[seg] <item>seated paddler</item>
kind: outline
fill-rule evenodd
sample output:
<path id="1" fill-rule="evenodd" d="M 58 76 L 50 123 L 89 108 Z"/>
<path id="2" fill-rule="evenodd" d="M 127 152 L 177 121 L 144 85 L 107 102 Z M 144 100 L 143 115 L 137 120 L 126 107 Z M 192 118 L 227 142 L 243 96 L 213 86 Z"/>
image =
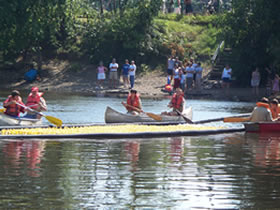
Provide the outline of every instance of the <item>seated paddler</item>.
<path id="1" fill-rule="evenodd" d="M 142 107 L 141 100 L 139 95 L 135 89 L 131 89 L 129 94 L 128 95 L 127 99 L 127 103 L 123 102 L 122 103 L 126 108 L 128 112 L 129 113 L 133 115 L 138 115 L 141 111 L 142 113 Z"/>
<path id="2" fill-rule="evenodd" d="M 170 103 L 169 101 L 168 107 L 174 109 L 170 112 L 163 112 L 160 114 L 174 116 L 178 116 L 179 114 L 178 112 L 182 113 L 184 112 L 185 102 L 184 93 L 181 88 L 176 88 L 175 92 L 172 97 Z"/>
<path id="3" fill-rule="evenodd" d="M 269 105 L 270 107 L 270 112 L 271 110 L 273 120 L 278 120 L 279 116 L 279 103 L 277 99 L 275 97 L 274 99 L 270 101 Z"/>
<path id="4" fill-rule="evenodd" d="M 40 119 L 42 116 L 36 113 L 31 111 L 32 110 L 34 110 L 38 112 L 45 111 L 47 110 L 47 107 L 45 99 L 42 97 L 43 93 L 41 92 L 39 92 L 39 88 L 37 87 L 32 87 L 31 92 L 28 96 L 26 104 L 31 110 L 27 110 L 27 115 L 23 116 L 26 118 L 36 119 Z"/>
<path id="5" fill-rule="evenodd" d="M 20 106 L 21 105 L 25 106 L 20 96 L 20 92 L 16 90 L 13 90 L 12 92 L 4 102 L 3 105 L 6 109 L 4 113 L 10 116 L 15 117 L 19 117 L 21 112 L 24 113 L 25 111 L 24 107 Z"/>
<path id="6" fill-rule="evenodd" d="M 270 112 L 269 101 L 267 98 L 263 97 L 259 102 L 257 102 L 256 106 L 253 111 L 250 117 L 250 121 L 253 122 L 263 122 L 267 121 L 269 122 L 274 121 L 272 115 L 271 110 Z"/>

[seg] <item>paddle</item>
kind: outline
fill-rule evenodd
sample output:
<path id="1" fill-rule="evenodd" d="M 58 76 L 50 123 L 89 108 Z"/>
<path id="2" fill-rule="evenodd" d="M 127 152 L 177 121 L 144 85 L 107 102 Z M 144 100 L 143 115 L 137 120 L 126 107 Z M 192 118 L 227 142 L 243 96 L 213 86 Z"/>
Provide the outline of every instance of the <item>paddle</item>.
<path id="1" fill-rule="evenodd" d="M 141 112 L 145 114 L 149 117 L 157 121 L 162 121 L 162 117 L 160 115 L 152 114 L 154 113 L 145 112 L 142 110 L 132 106 L 123 102 L 122 103 L 126 108 L 126 106 L 131 108 L 138 112 Z"/>
<path id="2" fill-rule="evenodd" d="M 214 122 L 220 121 L 227 122 L 244 122 L 249 120 L 249 118 L 247 117 L 249 117 L 251 113 L 246 113 L 246 114 L 234 116 L 228 117 L 223 117 L 211 119 L 206 120 L 196 121 L 195 124 L 200 124 Z"/>
<path id="3" fill-rule="evenodd" d="M 32 109 L 28 107 L 18 103 L 15 103 L 18 105 L 30 111 L 40 115 L 44 117 L 51 123 L 59 127 L 61 127 L 63 123 L 61 119 L 51 116 L 48 116 L 42 113 Z"/>
<path id="4" fill-rule="evenodd" d="M 194 124 L 194 122 L 183 115 L 179 110 L 175 109 L 175 111 L 187 122 L 185 123 Z"/>

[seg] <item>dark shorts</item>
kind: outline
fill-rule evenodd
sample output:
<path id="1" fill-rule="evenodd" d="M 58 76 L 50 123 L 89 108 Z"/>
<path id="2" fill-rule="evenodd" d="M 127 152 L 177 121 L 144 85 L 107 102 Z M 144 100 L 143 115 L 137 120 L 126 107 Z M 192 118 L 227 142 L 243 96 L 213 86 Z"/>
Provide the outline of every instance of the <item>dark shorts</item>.
<path id="1" fill-rule="evenodd" d="M 230 78 L 222 78 L 222 81 L 225 83 L 230 83 L 231 82 Z"/>
<path id="2" fill-rule="evenodd" d="M 193 11 L 193 9 L 191 4 L 187 4 L 185 7 L 185 10 L 186 14 L 194 12 Z"/>
<path id="3" fill-rule="evenodd" d="M 169 75 L 173 75 L 173 69 L 167 69 L 167 74 Z"/>

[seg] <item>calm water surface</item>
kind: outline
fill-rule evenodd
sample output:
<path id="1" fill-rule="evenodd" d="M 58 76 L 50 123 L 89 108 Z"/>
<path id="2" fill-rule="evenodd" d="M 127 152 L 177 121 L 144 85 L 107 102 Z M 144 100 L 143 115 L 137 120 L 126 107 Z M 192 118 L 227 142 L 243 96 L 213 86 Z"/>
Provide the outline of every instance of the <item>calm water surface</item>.
<path id="1" fill-rule="evenodd" d="M 67 140 L 1 140 L 0 145 L 0 209 L 197 209 L 219 209 L 256 208 L 260 209 L 279 208 L 280 202 L 280 135 L 266 135 L 237 133 L 231 134 L 210 136 L 143 139 L 96 140 L 92 139 L 86 140 L 81 139 Z M 125 111 L 120 103 L 123 99 L 113 98 L 97 98 L 91 97 L 46 95 L 49 107 L 48 115 L 52 115 L 60 118 L 66 123 L 79 123 L 104 122 L 104 110 L 108 104 L 120 111 Z M 194 111 L 194 120 L 199 120 L 250 112 L 254 104 L 248 103 L 221 102 L 192 100 L 187 103 L 192 106 Z M 156 112 L 165 110 L 168 99 L 156 101 L 152 100 L 143 100 L 144 111 Z M 6 97 L 2 93 L 1 101 Z"/>

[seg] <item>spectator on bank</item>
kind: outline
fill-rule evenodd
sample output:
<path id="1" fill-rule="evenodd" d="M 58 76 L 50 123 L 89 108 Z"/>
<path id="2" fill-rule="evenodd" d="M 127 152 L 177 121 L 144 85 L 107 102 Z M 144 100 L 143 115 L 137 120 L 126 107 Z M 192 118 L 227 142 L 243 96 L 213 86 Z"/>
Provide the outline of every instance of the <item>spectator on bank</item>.
<path id="1" fill-rule="evenodd" d="M 124 87 L 124 88 L 128 88 L 129 86 L 129 68 L 130 66 L 128 58 L 127 60 L 126 58 L 125 63 L 122 68 L 122 76 Z"/>
<path id="2" fill-rule="evenodd" d="M 181 14 L 181 0 L 173 0 L 174 4 L 174 12 L 177 14 Z"/>
<path id="3" fill-rule="evenodd" d="M 179 87 L 180 87 L 180 83 L 181 67 L 177 64 L 179 63 L 176 63 L 174 68 L 173 70 L 174 80 L 174 84 L 173 88 L 174 90 Z"/>
<path id="4" fill-rule="evenodd" d="M 222 88 L 226 88 L 226 94 L 230 93 L 229 92 L 230 85 L 231 81 L 232 70 L 228 64 L 227 63 L 223 71 L 222 76 Z"/>
<path id="5" fill-rule="evenodd" d="M 201 67 L 201 63 L 199 62 L 196 67 L 195 70 L 196 74 L 195 83 L 195 87 L 199 92 L 201 89 L 201 83 L 203 68 Z"/>
<path id="6" fill-rule="evenodd" d="M 130 85 L 131 87 L 129 88 L 133 89 L 135 80 L 136 69 L 135 60 L 134 62 L 132 59 L 131 64 L 129 68 L 129 73 Z"/>
<path id="7" fill-rule="evenodd" d="M 192 0 L 184 0 L 185 7 L 185 11 L 186 15 L 192 14 L 193 12 L 192 4 Z"/>
<path id="8" fill-rule="evenodd" d="M 192 67 L 192 63 L 189 62 L 187 68 L 186 66 L 186 71 L 187 75 L 186 76 L 187 86 L 187 90 L 191 90 L 193 86 L 193 79 L 194 69 Z"/>
<path id="9" fill-rule="evenodd" d="M 110 70 L 109 75 L 110 83 L 110 87 L 115 88 L 116 88 L 118 81 L 118 75 L 117 71 L 119 66 L 117 62 L 116 64 L 116 60 L 114 57 L 112 60 L 112 63 L 110 63 L 109 68 Z"/>
<path id="10" fill-rule="evenodd" d="M 97 68 L 97 80 L 98 88 L 102 88 L 102 86 L 106 78 L 106 77 L 105 73 L 108 69 L 104 66 L 102 61 L 100 61 L 99 66 Z"/>
<path id="11" fill-rule="evenodd" d="M 275 76 L 275 72 L 271 64 L 270 66 L 265 68 L 265 69 L 267 73 L 266 93 L 269 97 L 270 96 L 272 92 L 273 81 Z"/>
<path id="12" fill-rule="evenodd" d="M 180 66 L 182 62 L 180 61 L 178 56 L 176 56 L 174 63 L 174 65 L 178 64 Z"/>
<path id="13" fill-rule="evenodd" d="M 197 85 L 196 84 L 196 72 L 197 64 L 194 59 L 191 59 L 193 71 L 193 86 Z"/>
<path id="14" fill-rule="evenodd" d="M 187 74 L 186 69 L 183 69 L 180 80 L 180 87 L 184 93 L 185 91 L 186 87 L 185 89 L 186 85 L 186 78 Z"/>
<path id="15" fill-rule="evenodd" d="M 274 78 L 272 82 L 272 91 L 273 95 L 277 96 L 279 92 L 279 82 L 280 78 L 278 74 L 275 74 Z"/>
<path id="16" fill-rule="evenodd" d="M 259 69 L 260 68 L 256 67 L 255 71 L 252 72 L 251 81 L 252 92 L 254 96 L 255 95 L 258 96 L 259 94 L 259 86 L 261 78 L 260 75 Z"/>
<path id="17" fill-rule="evenodd" d="M 171 84 L 171 83 L 173 79 L 173 69 L 175 65 L 175 59 L 171 56 L 170 56 L 167 61 L 167 76 L 168 80 L 167 84 Z"/>
<path id="18" fill-rule="evenodd" d="M 24 75 L 24 79 L 28 82 L 32 82 L 36 80 L 36 79 L 40 80 L 38 78 L 39 76 L 37 68 L 36 70 L 33 64 L 32 65 L 31 63 L 30 68 Z"/>

